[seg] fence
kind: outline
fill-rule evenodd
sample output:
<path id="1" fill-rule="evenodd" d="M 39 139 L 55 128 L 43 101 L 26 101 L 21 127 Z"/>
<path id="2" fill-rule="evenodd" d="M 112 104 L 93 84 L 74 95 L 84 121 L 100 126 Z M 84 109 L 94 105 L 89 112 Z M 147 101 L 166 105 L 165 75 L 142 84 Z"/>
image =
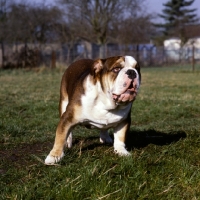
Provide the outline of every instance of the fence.
<path id="1" fill-rule="evenodd" d="M 89 43 L 85 43 L 81 42 L 70 46 L 62 44 L 50 44 L 42 46 L 35 45 L 31 44 L 22 45 L 6 45 L 4 49 L 4 57 L 2 60 L 2 52 L 0 49 L 0 66 L 5 68 L 22 67 L 37 67 L 43 65 L 50 67 L 55 67 L 59 63 L 63 64 L 68 64 L 74 61 L 83 58 L 88 58 L 95 59 L 101 57 L 107 57 L 119 55 L 130 55 L 136 58 L 142 66 L 159 66 L 180 63 L 185 63 L 200 62 L 200 49 L 196 48 L 192 49 L 188 47 L 187 49 L 180 49 L 178 50 L 174 49 L 168 50 L 161 46 L 156 46 L 151 44 L 129 45 L 125 45 L 109 44 L 103 47 L 103 54 L 101 51 L 101 47 L 97 45 Z"/>

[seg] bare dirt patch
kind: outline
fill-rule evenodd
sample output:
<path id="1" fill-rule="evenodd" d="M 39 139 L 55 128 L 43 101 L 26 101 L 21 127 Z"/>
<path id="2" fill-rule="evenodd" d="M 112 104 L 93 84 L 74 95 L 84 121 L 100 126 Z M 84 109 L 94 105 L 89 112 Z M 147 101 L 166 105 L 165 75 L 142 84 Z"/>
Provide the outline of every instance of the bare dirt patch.
<path id="1" fill-rule="evenodd" d="M 31 144 L 20 144 L 17 146 L 12 146 L 9 144 L 7 144 L 1 143 L 0 156 L 0 160 L 3 161 L 4 165 L 2 166 L 1 164 L 0 169 L 0 174 L 4 174 L 8 169 L 9 166 L 11 165 L 19 168 L 22 167 L 33 165 L 38 163 L 38 160 L 33 158 L 36 156 L 42 160 L 44 156 L 45 153 L 48 153 L 51 148 L 53 143 L 52 141 L 47 141 L 49 142 L 39 142 Z"/>

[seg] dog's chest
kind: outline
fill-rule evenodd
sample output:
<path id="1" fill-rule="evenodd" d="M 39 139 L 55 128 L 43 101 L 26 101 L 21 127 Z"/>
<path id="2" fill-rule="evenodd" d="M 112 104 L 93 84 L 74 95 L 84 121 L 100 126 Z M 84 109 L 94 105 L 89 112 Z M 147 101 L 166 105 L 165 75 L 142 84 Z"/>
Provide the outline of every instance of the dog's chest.
<path id="1" fill-rule="evenodd" d="M 128 115 L 131 107 L 131 103 L 125 106 L 120 106 L 114 107 L 112 101 L 111 103 L 109 99 L 106 99 L 106 96 L 105 96 L 101 98 L 97 98 L 95 99 L 90 96 L 84 96 L 82 99 L 82 105 L 81 122 L 85 124 L 88 124 L 94 126 L 98 128 L 108 128 L 116 126 L 117 124 L 127 118 Z"/>

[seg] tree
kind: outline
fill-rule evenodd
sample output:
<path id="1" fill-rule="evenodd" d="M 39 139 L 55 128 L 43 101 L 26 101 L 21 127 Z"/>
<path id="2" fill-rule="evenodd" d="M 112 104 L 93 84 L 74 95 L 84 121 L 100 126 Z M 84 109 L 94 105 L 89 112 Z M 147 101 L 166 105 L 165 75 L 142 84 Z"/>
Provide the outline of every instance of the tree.
<path id="1" fill-rule="evenodd" d="M 61 0 L 62 4 L 67 6 L 67 9 L 64 10 L 68 14 L 68 18 L 73 19 L 73 23 L 76 23 L 77 31 L 80 38 L 84 39 L 97 44 L 100 46 L 100 50 L 99 57 L 105 57 L 105 44 L 112 40 L 116 39 L 118 37 L 120 25 L 122 25 L 127 18 L 132 19 L 133 22 L 135 18 L 141 10 L 142 4 L 145 0 L 88 0 L 84 1 L 80 0 Z"/>
<path id="2" fill-rule="evenodd" d="M 116 37 L 117 41 L 121 44 L 131 44 L 148 43 L 152 37 L 154 32 L 154 28 L 151 22 L 151 15 L 145 14 L 147 15 L 138 16 L 133 18 L 131 17 L 128 18 L 123 20 L 123 23 L 122 23 L 118 25 L 118 29 Z"/>
<path id="3" fill-rule="evenodd" d="M 162 10 L 163 14 L 158 15 L 164 20 L 164 24 L 156 24 L 157 27 L 161 27 L 162 29 L 163 35 L 164 33 L 165 38 L 170 37 L 179 37 L 181 40 L 183 44 L 188 40 L 188 39 L 185 32 L 185 27 L 188 25 L 195 24 L 198 20 L 196 15 L 195 12 L 198 9 L 192 9 L 189 7 L 193 4 L 194 0 L 168 0 L 168 2 L 163 4 L 166 7 Z"/>
<path id="4" fill-rule="evenodd" d="M 75 19 L 69 17 L 68 13 L 62 12 L 62 17 L 56 25 L 55 23 L 54 29 L 57 37 L 57 42 L 64 46 L 63 47 L 66 45 L 67 47 L 67 62 L 70 63 L 74 60 L 71 60 L 71 53 L 75 44 L 79 39 L 80 35 L 80 31 L 78 22 L 74 20 Z M 66 55 L 64 54 L 61 56 L 65 57 Z"/>
<path id="5" fill-rule="evenodd" d="M 0 46 L 2 57 L 0 58 L 1 62 L 0 65 L 0 69 L 2 66 L 2 68 L 4 67 L 5 59 L 5 54 L 4 43 L 6 39 L 7 35 L 6 27 L 7 15 L 7 11 L 8 7 L 7 2 L 6 0 L 0 0 Z"/>
<path id="6" fill-rule="evenodd" d="M 10 42 L 16 42 L 14 41 L 27 43 L 28 42 L 35 43 L 39 43 L 40 45 L 44 44 L 48 41 L 50 41 L 54 39 L 54 27 L 58 22 L 61 18 L 61 14 L 59 10 L 57 8 L 53 7 L 47 7 L 44 5 L 39 5 L 35 6 L 23 4 L 13 4 L 11 8 L 11 10 L 8 14 L 8 27 L 13 31 L 10 31 Z"/>
<path id="7" fill-rule="evenodd" d="M 28 2 L 18 2 L 10 0 L 0 0 L 0 56 L 1 54 L 0 63 L 0 67 L 16 67 L 19 63 L 19 56 L 23 62 L 23 66 L 28 66 L 30 62 L 27 59 L 27 55 L 31 52 L 39 55 L 40 51 L 46 42 L 53 42 L 57 40 L 58 36 L 56 28 L 56 25 L 61 21 L 62 17 L 60 10 L 56 7 L 47 6 L 43 3 L 39 4 L 31 4 Z M 10 50 L 9 46 L 15 44 L 15 53 Z M 24 44 L 23 48 L 19 48 L 18 44 Z M 38 51 L 35 50 L 37 46 Z M 6 51 L 4 50 L 6 46 Z M 35 45 L 35 48 L 32 46 Z M 23 54 L 23 56 L 19 55 Z"/>

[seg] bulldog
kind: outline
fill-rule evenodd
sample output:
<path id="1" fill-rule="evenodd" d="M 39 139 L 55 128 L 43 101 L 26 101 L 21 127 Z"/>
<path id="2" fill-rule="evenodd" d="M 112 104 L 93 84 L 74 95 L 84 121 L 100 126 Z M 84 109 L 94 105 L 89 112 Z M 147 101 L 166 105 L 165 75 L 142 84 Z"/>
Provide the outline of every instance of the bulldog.
<path id="1" fill-rule="evenodd" d="M 60 120 L 57 126 L 55 140 L 53 148 L 45 160 L 45 164 L 53 164 L 59 162 L 64 155 L 64 148 L 65 144 L 68 148 L 72 148 L 72 132 L 74 127 L 81 124 L 87 127 L 95 127 L 100 129 L 100 143 L 113 143 L 108 133 L 108 129 L 113 128 L 114 136 L 114 152 L 120 155 L 125 156 L 130 154 L 125 147 L 125 141 L 127 132 L 129 129 L 131 121 L 131 117 L 130 115 L 132 104 L 135 99 L 139 89 L 141 79 L 140 68 L 136 60 L 130 56 L 116 56 L 103 59 L 92 60 L 90 59 L 82 59 L 71 64 L 66 70 L 62 78 L 60 90 L 60 102 L 59 104 Z"/>

